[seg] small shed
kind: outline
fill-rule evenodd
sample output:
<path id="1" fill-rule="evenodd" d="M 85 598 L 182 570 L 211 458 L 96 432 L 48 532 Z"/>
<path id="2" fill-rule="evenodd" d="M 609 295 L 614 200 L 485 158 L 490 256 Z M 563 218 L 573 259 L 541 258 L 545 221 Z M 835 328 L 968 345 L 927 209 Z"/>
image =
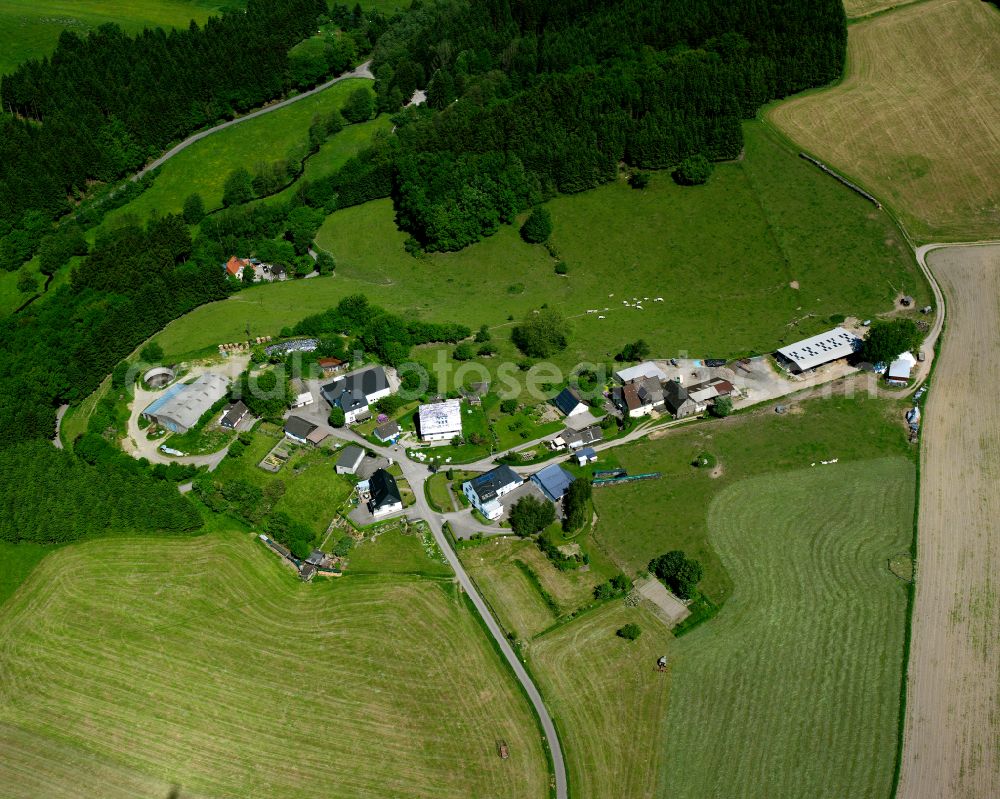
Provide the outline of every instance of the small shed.
<path id="1" fill-rule="evenodd" d="M 895 360 L 889 366 L 886 375 L 887 382 L 893 385 L 905 386 L 909 382 L 912 370 L 916 362 L 916 358 L 909 352 L 904 352 Z"/>
<path id="2" fill-rule="evenodd" d="M 576 452 L 574 458 L 579 466 L 584 466 L 597 461 L 598 457 L 597 453 L 592 447 L 586 447 Z"/>

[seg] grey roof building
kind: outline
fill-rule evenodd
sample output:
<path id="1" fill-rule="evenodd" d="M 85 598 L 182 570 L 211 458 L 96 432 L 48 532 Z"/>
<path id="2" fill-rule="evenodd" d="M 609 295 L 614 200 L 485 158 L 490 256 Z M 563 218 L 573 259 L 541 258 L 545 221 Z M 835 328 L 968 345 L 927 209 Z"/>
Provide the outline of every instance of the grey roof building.
<path id="1" fill-rule="evenodd" d="M 335 471 L 339 474 L 355 474 L 362 462 L 364 457 L 364 451 L 361 447 L 352 444 L 343 449 L 335 465 Z"/>
<path id="2" fill-rule="evenodd" d="M 339 406 L 348 418 L 349 422 L 367 410 L 370 403 L 390 394 L 390 385 L 384 367 L 374 366 L 337 379 L 321 388 L 322 397 L 332 406 Z"/>
<path id="3" fill-rule="evenodd" d="M 524 480 L 512 469 L 506 465 L 501 465 L 468 481 L 469 484 L 481 503 L 484 504 L 502 494 L 508 486 L 519 486 Z"/>
<path id="4" fill-rule="evenodd" d="M 603 430 L 597 425 L 592 425 L 577 431 L 568 429 L 564 431 L 561 437 L 565 444 L 571 449 L 576 449 L 602 440 L 603 436 Z"/>
<path id="5" fill-rule="evenodd" d="M 228 379 L 220 375 L 206 372 L 190 384 L 174 386 L 152 403 L 143 411 L 143 415 L 163 427 L 174 432 L 183 433 L 195 426 L 201 417 L 227 394 L 229 383 Z"/>
<path id="6" fill-rule="evenodd" d="M 317 429 L 317 425 L 301 417 L 295 416 L 290 416 L 286 421 L 284 427 L 284 432 L 286 436 L 295 440 L 305 443 L 311 433 Z"/>
<path id="7" fill-rule="evenodd" d="M 237 425 L 241 422 L 249 412 L 249 408 L 240 400 L 227 407 L 223 416 L 220 422 L 221 426 L 230 429 L 235 429 Z"/>
<path id="8" fill-rule="evenodd" d="M 691 398 L 684 386 L 675 381 L 668 381 L 664 386 L 664 398 L 665 408 L 676 418 L 683 418 L 699 412 L 705 408 Z"/>
<path id="9" fill-rule="evenodd" d="M 380 441 L 387 442 L 392 440 L 401 434 L 402 430 L 397 421 L 390 420 L 375 428 L 374 434 Z"/>

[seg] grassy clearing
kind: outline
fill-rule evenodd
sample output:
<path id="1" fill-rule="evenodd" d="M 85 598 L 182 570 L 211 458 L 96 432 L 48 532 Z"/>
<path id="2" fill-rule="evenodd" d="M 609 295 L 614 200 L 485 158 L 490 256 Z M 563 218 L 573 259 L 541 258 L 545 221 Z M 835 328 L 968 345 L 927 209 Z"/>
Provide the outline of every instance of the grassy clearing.
<path id="1" fill-rule="evenodd" d="M 675 642 L 670 703 L 663 737 L 664 757 L 659 793 L 677 797 L 725 796 L 730 797 L 787 796 L 831 797 L 889 795 L 896 751 L 903 640 L 906 617 L 906 589 L 886 567 L 887 557 L 907 546 L 913 533 L 914 465 L 898 457 L 800 470 L 741 481 L 718 495 L 709 508 L 710 538 L 735 582 L 735 592 L 717 618 Z"/>
<path id="2" fill-rule="evenodd" d="M 858 23 L 849 27 L 849 68 L 843 82 L 829 90 L 802 95 L 774 106 L 767 118 L 802 146 L 861 182 L 894 208 L 911 234 L 921 242 L 995 238 L 1000 215 L 1000 51 L 1000 11 L 979 0 L 930 0 Z"/>
<path id="3" fill-rule="evenodd" d="M 608 579 L 612 572 L 603 561 L 592 561 L 589 571 L 560 572 L 532 541 L 506 537 L 491 539 L 477 546 L 461 550 L 463 562 L 499 616 L 502 625 L 520 638 L 531 638 L 551 626 L 560 615 L 571 613 L 592 600 L 594 587 Z M 526 565 L 536 576 L 541 587 L 555 601 L 556 609 L 551 608 L 544 600 L 539 589 L 517 564 L 517 560 Z"/>
<path id="4" fill-rule="evenodd" d="M 188 540 L 116 539 L 66 547 L 45 560 L 0 615 L 0 668 L 6 677 L 0 687 L 0 780 L 7 796 L 168 796 L 174 788 L 185 795 L 315 797 L 336 795 L 347 797 L 517 797 L 545 795 L 548 778 L 539 735 L 528 705 L 463 603 L 441 582 L 398 576 L 344 578 L 305 585 L 249 536 L 213 535 Z M 507 740 L 512 758 L 501 762 L 496 753 L 496 739 Z M 55 766 L 38 769 L 38 759 L 55 756 Z M 106 776 L 99 786 L 88 785 L 94 772 Z M 83 774 L 62 765 L 75 762 Z"/>
<path id="5" fill-rule="evenodd" d="M 224 341 L 242 339 L 248 322 L 253 334 L 274 334 L 303 316 L 329 307 L 349 293 L 364 292 L 374 301 L 406 316 L 492 327 L 501 352 L 487 364 L 499 363 L 511 353 L 508 326 L 544 300 L 572 319 L 571 346 L 554 360 L 561 365 L 608 358 L 625 343 L 642 336 L 663 354 L 723 355 L 771 350 L 778 344 L 828 327 L 827 318 L 836 313 L 869 316 L 892 309 L 894 286 L 905 285 L 921 301 L 929 295 L 897 230 L 886 216 L 798 158 L 759 124 L 747 123 L 747 155 L 741 162 L 719 165 L 708 186 L 682 189 L 665 174 L 655 175 L 649 189 L 638 193 L 621 181 L 583 194 L 557 198 L 549 204 L 554 222 L 553 242 L 569 265 L 569 276 L 558 276 L 545 249 L 522 242 L 515 227 L 505 227 L 496 235 L 463 251 L 414 259 L 403 250 L 406 235 L 396 229 L 388 199 L 332 213 L 317 236 L 319 245 L 332 253 L 338 262 L 337 277 L 249 289 L 235 299 L 204 306 L 168 327 L 159 338 L 168 353 L 192 352 Z M 643 310 L 624 307 L 622 299 L 650 297 Z"/>
<path id="6" fill-rule="evenodd" d="M 371 82 L 363 79 L 349 79 L 336 84 L 325 90 L 277 111 L 220 131 L 190 146 L 166 162 L 151 187 L 129 204 L 110 212 L 102 224 L 108 226 L 129 215 L 143 222 L 154 210 L 162 214 L 181 212 L 186 196 L 200 192 L 207 210 L 220 208 L 225 180 L 233 170 L 242 167 L 253 173 L 260 162 L 270 162 L 282 159 L 301 161 L 308 151 L 308 129 L 313 116 L 339 109 L 353 89 Z M 356 147 L 368 142 L 363 133 L 353 132 L 344 138 L 347 145 L 342 152 L 337 143 L 344 131 L 330 139 L 326 151 L 328 161 L 338 152 L 354 153 Z"/>
<path id="7" fill-rule="evenodd" d="M 719 605 L 730 598 L 734 583 L 709 537 L 708 510 L 713 499 L 728 486 L 750 476 L 801 469 L 821 460 L 837 458 L 843 463 L 892 455 L 913 459 L 914 453 L 899 423 L 906 405 L 860 396 L 854 399 L 839 397 L 806 401 L 795 406 L 790 414 L 776 415 L 770 406 L 755 413 L 669 432 L 663 437 L 617 448 L 615 452 L 619 462 L 633 474 L 659 470 L 664 476 L 658 480 L 594 490 L 594 502 L 599 518 L 594 537 L 628 573 L 644 570 L 652 557 L 677 548 L 701 560 L 707 571 L 701 587 Z M 692 468 L 691 462 L 699 453 L 711 452 L 722 466 L 722 476 L 712 479 L 708 470 Z"/>
<path id="8" fill-rule="evenodd" d="M 349 573 L 354 574 L 367 572 L 382 573 L 419 574 L 430 576 L 449 576 L 453 573 L 449 566 L 438 557 L 434 559 L 428 558 L 423 540 L 430 535 L 428 531 L 413 530 L 405 534 L 396 530 L 392 530 L 378 535 L 375 540 L 367 540 L 358 545 L 350 554 L 348 569 Z"/>
<path id="9" fill-rule="evenodd" d="M 658 736 L 666 710 L 671 675 L 656 672 L 656 659 L 667 652 L 670 636 L 663 624 L 642 608 L 627 608 L 618 600 L 531 643 L 529 662 L 561 733 L 573 796 L 577 799 L 616 797 L 623 799 L 650 799 L 656 795 L 657 773 L 663 758 Z M 636 642 L 628 642 L 614 634 L 626 623 L 638 623 L 643 633 Z"/>
<path id="10" fill-rule="evenodd" d="M 926 0 L 844 0 L 844 5 L 848 18 L 854 19 L 884 12 L 890 9 L 894 9 L 919 2 L 923 2 Z"/>
<path id="11" fill-rule="evenodd" d="M 146 27 L 186 28 L 192 19 L 201 23 L 224 7 L 241 6 L 243 2 L 222 2 L 216 0 L 105 0 L 0 0 L 0 74 L 12 71 L 18 64 L 29 59 L 45 56 L 55 49 L 60 33 L 64 30 L 71 30 L 82 36 L 105 23 L 115 23 L 132 34 Z"/>

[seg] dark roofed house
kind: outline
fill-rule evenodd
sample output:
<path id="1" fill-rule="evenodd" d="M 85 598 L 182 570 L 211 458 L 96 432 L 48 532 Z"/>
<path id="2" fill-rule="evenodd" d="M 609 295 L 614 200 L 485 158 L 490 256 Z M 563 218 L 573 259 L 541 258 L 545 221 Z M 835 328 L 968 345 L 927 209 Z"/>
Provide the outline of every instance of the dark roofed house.
<path id="1" fill-rule="evenodd" d="M 230 429 L 235 429 L 249 412 L 249 408 L 241 401 L 237 401 L 227 407 L 220 422 L 221 426 Z"/>
<path id="2" fill-rule="evenodd" d="M 567 417 L 588 411 L 587 406 L 582 400 L 576 389 L 572 387 L 566 387 L 554 398 L 554 403 L 559 410 Z"/>
<path id="3" fill-rule="evenodd" d="M 318 549 L 313 549 L 311 553 L 306 560 L 306 563 L 319 567 L 327 557 L 323 551 Z"/>
<path id="4" fill-rule="evenodd" d="M 664 392 L 665 408 L 677 419 L 688 417 L 704 410 L 704 406 L 692 399 L 683 385 L 675 381 L 670 381 L 665 384 Z"/>
<path id="5" fill-rule="evenodd" d="M 290 416 L 286 421 L 284 427 L 284 432 L 286 437 L 304 444 L 307 443 L 308 438 L 318 426 L 301 417 L 295 416 Z"/>
<path id="6" fill-rule="evenodd" d="M 313 578 L 317 570 L 313 564 L 307 562 L 302 565 L 299 572 L 300 578 L 303 582 L 308 582 Z"/>
<path id="7" fill-rule="evenodd" d="M 393 441 L 399 436 L 402 431 L 400 425 L 394 420 L 390 420 L 375 428 L 374 434 L 380 441 L 385 442 Z"/>
<path id="8" fill-rule="evenodd" d="M 370 499 L 368 503 L 368 507 L 373 516 L 377 518 L 403 509 L 402 499 L 394 476 L 384 469 L 377 469 L 369 479 Z"/>
<path id="9" fill-rule="evenodd" d="M 474 507 L 489 519 L 496 519 L 501 517 L 504 509 L 498 499 L 523 484 L 523 479 L 507 465 L 500 465 L 463 483 L 463 491 Z"/>
<path id="10" fill-rule="evenodd" d="M 612 392 L 612 400 L 621 411 L 631 417 L 637 417 L 647 414 L 648 410 L 644 409 L 642 402 L 639 396 L 639 386 L 635 383 L 628 383 L 622 386 L 614 388 Z"/>
<path id="11" fill-rule="evenodd" d="M 382 366 L 374 366 L 349 374 L 322 387 L 321 394 L 330 405 L 339 407 L 343 410 L 347 424 L 353 424 L 371 414 L 368 406 L 391 393 L 388 377 Z"/>

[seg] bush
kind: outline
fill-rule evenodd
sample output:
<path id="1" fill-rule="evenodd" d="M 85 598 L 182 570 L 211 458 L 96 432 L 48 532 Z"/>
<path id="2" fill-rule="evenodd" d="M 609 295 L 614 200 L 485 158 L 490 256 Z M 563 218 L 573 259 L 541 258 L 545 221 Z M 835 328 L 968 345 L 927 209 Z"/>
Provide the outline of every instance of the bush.
<path id="1" fill-rule="evenodd" d="M 226 208 L 246 203 L 253 199 L 253 191 L 250 173 L 245 169 L 239 168 L 230 173 L 225 182 L 222 202 Z"/>
<path id="2" fill-rule="evenodd" d="M 673 550 L 651 560 L 648 565 L 649 571 L 665 582 L 668 588 L 681 599 L 690 599 L 695 595 L 697 586 L 703 576 L 703 569 L 700 563 L 694 559 L 687 558 L 683 552 L 678 550 Z"/>
<path id="3" fill-rule="evenodd" d="M 583 478 L 572 481 L 567 489 L 562 499 L 564 516 L 562 525 L 564 531 L 569 532 L 582 528 L 587 521 L 589 504 L 592 494 L 591 482 Z"/>
<path id="4" fill-rule="evenodd" d="M 514 414 L 517 410 L 518 406 L 518 401 L 512 398 L 510 399 L 501 400 L 500 407 L 501 412 L 510 415 Z"/>
<path id="5" fill-rule="evenodd" d="M 333 555 L 340 557 L 346 557 L 353 548 L 354 542 L 350 536 L 345 535 L 340 538 L 333 547 Z"/>
<path id="6" fill-rule="evenodd" d="M 145 361 L 151 363 L 159 362 L 163 358 L 164 352 L 161 345 L 156 342 L 151 342 L 140 350 L 140 357 Z"/>
<path id="7" fill-rule="evenodd" d="M 561 260 L 558 260 L 555 266 L 555 273 L 559 275 L 566 275 L 568 272 L 568 268 L 565 262 Z"/>
<path id="8" fill-rule="evenodd" d="M 880 320 L 873 322 L 862 345 L 862 357 L 873 364 L 883 363 L 887 364 L 904 352 L 919 348 L 923 336 L 912 319 L 898 318 L 886 321 Z"/>
<path id="9" fill-rule="evenodd" d="M 341 109 L 341 114 L 346 121 L 353 123 L 358 123 L 366 121 L 371 118 L 374 108 L 374 96 L 370 89 L 363 87 L 354 91 Z"/>
<path id="10" fill-rule="evenodd" d="M 477 355 L 484 357 L 490 357 L 496 354 L 498 350 L 495 344 L 489 343 L 484 343 L 477 349 Z"/>
<path id="11" fill-rule="evenodd" d="M 521 537 L 525 537 L 541 531 L 554 522 L 555 518 L 555 508 L 550 502 L 537 499 L 531 496 L 525 496 L 519 500 L 510 511 L 509 518 L 512 530 Z"/>
<path id="12" fill-rule="evenodd" d="M 201 194 L 195 193 L 188 196 L 184 201 L 182 214 L 185 222 L 190 225 L 195 225 L 200 223 L 205 215 L 205 210 Z"/>
<path id="13" fill-rule="evenodd" d="M 470 342 L 462 342 L 453 350 L 453 358 L 458 361 L 466 361 L 471 360 L 475 357 L 476 353 L 472 343 Z"/>
<path id="14" fill-rule="evenodd" d="M 38 287 L 38 278 L 26 268 L 23 268 L 19 271 L 16 286 L 17 290 L 22 293 L 33 293 L 37 291 Z"/>
<path id="15" fill-rule="evenodd" d="M 629 623 L 616 631 L 616 635 L 624 639 L 631 641 L 637 640 L 641 634 L 641 629 L 636 623 Z"/>
<path id="16" fill-rule="evenodd" d="M 477 332 L 475 336 L 475 342 L 480 343 L 487 342 L 491 340 L 491 335 L 487 326 L 488 325 L 483 324 Z"/>
<path id="17" fill-rule="evenodd" d="M 673 173 L 674 180 L 681 185 L 700 185 L 707 182 L 713 171 L 713 165 L 704 155 L 696 154 L 684 159 Z"/>
<path id="18" fill-rule="evenodd" d="M 566 325 L 561 315 L 555 309 L 543 308 L 537 311 L 529 313 L 524 322 L 514 327 L 512 337 L 514 344 L 527 356 L 534 358 L 546 358 L 566 348 L 568 341 Z"/>
<path id="19" fill-rule="evenodd" d="M 651 177 L 650 173 L 646 172 L 634 172 L 628 177 L 628 182 L 631 187 L 638 190 L 645 189 L 649 184 Z"/>
<path id="20" fill-rule="evenodd" d="M 238 440 L 233 442 L 228 451 L 227 456 L 238 459 L 244 454 L 246 447 Z"/>
<path id="21" fill-rule="evenodd" d="M 643 360 L 650 352 L 650 347 L 644 340 L 640 339 L 636 341 L 625 345 L 621 351 L 615 356 L 615 360 L 620 362 L 637 361 Z"/>
<path id="22" fill-rule="evenodd" d="M 540 206 L 533 209 L 525 222 L 520 229 L 520 234 L 525 242 L 535 244 L 547 241 L 552 231 L 552 225 L 550 215 L 546 208 Z"/>
<path id="23" fill-rule="evenodd" d="M 733 409 L 733 403 L 731 397 L 718 397 L 711 406 L 710 411 L 711 415 L 717 418 L 724 418 L 731 414 Z"/>
<path id="24" fill-rule="evenodd" d="M 340 407 L 334 406 L 331 409 L 328 419 L 329 424 L 333 427 L 338 428 L 342 428 L 345 426 L 346 420 L 344 412 Z"/>

